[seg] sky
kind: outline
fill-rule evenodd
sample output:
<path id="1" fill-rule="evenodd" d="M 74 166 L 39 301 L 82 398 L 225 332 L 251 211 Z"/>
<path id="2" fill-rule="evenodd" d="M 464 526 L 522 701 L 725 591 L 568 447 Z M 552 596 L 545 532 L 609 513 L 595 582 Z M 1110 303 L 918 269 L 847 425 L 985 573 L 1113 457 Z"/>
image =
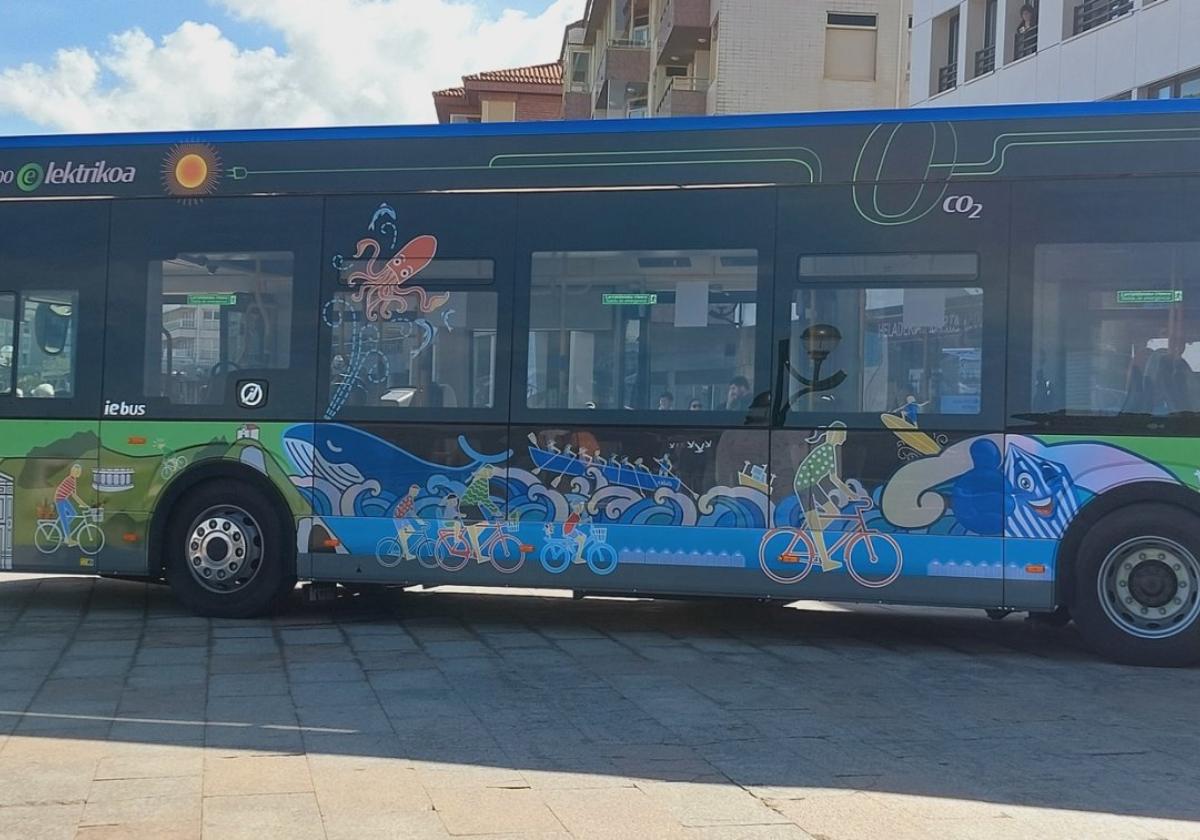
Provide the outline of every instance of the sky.
<path id="1" fill-rule="evenodd" d="M 564 26 L 582 15 L 585 0 L 0 0 L 0 135 L 41 133 L 436 122 L 430 91 L 459 84 L 464 73 L 557 60 Z"/>

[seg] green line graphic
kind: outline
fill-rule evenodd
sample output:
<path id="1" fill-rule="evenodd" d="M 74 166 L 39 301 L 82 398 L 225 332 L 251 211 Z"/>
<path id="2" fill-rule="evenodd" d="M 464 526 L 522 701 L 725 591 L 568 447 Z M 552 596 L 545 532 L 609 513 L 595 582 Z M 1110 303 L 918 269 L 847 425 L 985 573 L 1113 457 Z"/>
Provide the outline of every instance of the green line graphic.
<path id="1" fill-rule="evenodd" d="M 853 175 L 853 202 L 860 216 L 873 224 L 887 226 L 910 224 L 923 218 L 935 209 L 948 191 L 952 179 L 995 176 L 1004 170 L 1010 159 L 1009 152 L 1042 147 L 1128 144 L 1200 141 L 1200 127 L 1140 129 L 1103 129 L 1076 131 L 1010 132 L 998 135 L 994 140 L 990 156 L 984 160 L 970 162 L 958 160 L 959 146 L 957 134 L 953 123 L 925 123 L 931 130 L 930 153 L 924 172 L 913 171 L 910 181 L 919 183 L 909 206 L 900 212 L 886 212 L 880 205 L 881 180 L 893 142 L 902 128 L 912 130 L 914 124 L 895 125 L 884 141 L 881 134 L 888 126 L 879 124 L 871 131 L 860 150 Z"/>
<path id="2" fill-rule="evenodd" d="M 492 171 L 534 169 L 579 169 L 625 167 L 787 164 L 806 169 L 809 183 L 819 183 L 823 176 L 822 162 L 816 152 L 806 147 L 790 147 L 764 147 L 708 149 L 624 151 L 496 155 L 485 165 L 366 167 L 256 170 L 241 166 L 230 167 L 228 178 L 239 181 L 255 176 L 307 175 L 376 173 Z"/>
<path id="3" fill-rule="evenodd" d="M 987 160 L 973 163 L 933 164 L 932 168 L 952 168 L 950 177 L 996 175 L 1006 166 L 1009 150 L 1024 147 L 1072 145 L 1076 146 L 1158 142 L 1200 141 L 1200 127 L 1179 128 L 1111 130 L 1101 130 L 1070 132 L 1049 132 L 1007 133 L 998 135 L 994 142 L 992 156 Z"/>

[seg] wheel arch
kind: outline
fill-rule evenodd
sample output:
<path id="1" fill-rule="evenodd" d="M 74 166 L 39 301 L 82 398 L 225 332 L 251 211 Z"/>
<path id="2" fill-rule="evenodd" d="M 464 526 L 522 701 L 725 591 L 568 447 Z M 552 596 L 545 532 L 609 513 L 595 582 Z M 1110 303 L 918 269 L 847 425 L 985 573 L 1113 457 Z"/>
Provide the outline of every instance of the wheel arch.
<path id="1" fill-rule="evenodd" d="M 1072 520 L 1059 544 L 1056 554 L 1057 581 L 1056 586 L 1056 602 L 1060 605 L 1069 604 L 1074 591 L 1078 552 L 1086 534 L 1097 522 L 1121 509 L 1132 505 L 1149 503 L 1172 506 L 1200 517 L 1200 493 L 1183 485 L 1164 481 L 1140 481 L 1116 487 L 1095 496 L 1086 503 Z"/>
<path id="2" fill-rule="evenodd" d="M 293 548 L 289 553 L 293 567 L 295 563 L 295 518 L 278 488 L 263 473 L 237 461 L 214 460 L 202 462 L 188 468 L 171 480 L 157 500 L 148 530 L 147 543 L 150 554 L 148 558 L 148 574 L 155 579 L 165 578 L 166 562 L 165 541 L 167 526 L 175 506 L 185 495 L 201 485 L 214 480 L 231 480 L 245 483 L 262 492 L 283 525 L 285 535 L 292 537 L 285 542 Z"/>

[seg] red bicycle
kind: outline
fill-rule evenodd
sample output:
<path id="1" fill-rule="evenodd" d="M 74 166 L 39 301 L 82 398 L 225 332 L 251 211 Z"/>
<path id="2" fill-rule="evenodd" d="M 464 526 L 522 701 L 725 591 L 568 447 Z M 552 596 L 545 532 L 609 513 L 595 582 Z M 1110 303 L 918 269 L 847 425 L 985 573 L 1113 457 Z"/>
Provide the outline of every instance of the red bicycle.
<path id="1" fill-rule="evenodd" d="M 901 547 L 891 535 L 871 529 L 866 523 L 865 514 L 875 507 L 870 497 L 852 498 L 848 505 L 852 512 L 821 516 L 827 522 L 845 521 L 851 524 L 826 551 L 830 559 L 839 558 L 852 578 L 863 587 L 881 588 L 893 583 L 901 574 L 903 559 Z M 759 554 L 760 566 L 766 575 L 776 582 L 790 584 L 802 581 L 821 560 L 814 541 L 806 530 L 795 528 L 775 528 L 768 531 L 760 542 Z M 825 532 L 829 537 L 838 532 Z"/>
<path id="2" fill-rule="evenodd" d="M 465 568 L 474 556 L 481 562 L 490 562 L 497 571 L 507 574 L 515 573 L 523 564 L 525 555 L 532 551 L 534 547 L 523 544 L 515 534 L 517 523 L 499 522 L 440 529 L 434 551 L 435 560 L 440 567 L 449 572 L 455 572 Z M 487 539 L 480 538 L 490 530 Z"/>

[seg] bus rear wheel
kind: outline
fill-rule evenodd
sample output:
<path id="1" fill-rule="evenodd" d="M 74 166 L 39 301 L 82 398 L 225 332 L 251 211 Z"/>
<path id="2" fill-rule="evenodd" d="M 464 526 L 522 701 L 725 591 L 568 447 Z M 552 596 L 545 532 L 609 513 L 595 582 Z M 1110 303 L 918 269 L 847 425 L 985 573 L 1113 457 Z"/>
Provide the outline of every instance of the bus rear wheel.
<path id="1" fill-rule="evenodd" d="M 167 581 L 181 602 L 199 614 L 215 617 L 245 618 L 269 613 L 295 583 L 294 541 L 287 538 L 282 519 L 271 502 L 258 488 L 230 479 L 209 480 L 186 493 L 174 506 L 167 525 L 164 544 Z"/>
<path id="2" fill-rule="evenodd" d="M 1184 666 L 1200 661 L 1200 541 L 1200 519 L 1173 506 L 1148 504 L 1128 507 L 1098 522 L 1084 536 L 1077 555 L 1070 611 L 1086 642 L 1101 654 L 1124 664 L 1170 667 Z"/>

